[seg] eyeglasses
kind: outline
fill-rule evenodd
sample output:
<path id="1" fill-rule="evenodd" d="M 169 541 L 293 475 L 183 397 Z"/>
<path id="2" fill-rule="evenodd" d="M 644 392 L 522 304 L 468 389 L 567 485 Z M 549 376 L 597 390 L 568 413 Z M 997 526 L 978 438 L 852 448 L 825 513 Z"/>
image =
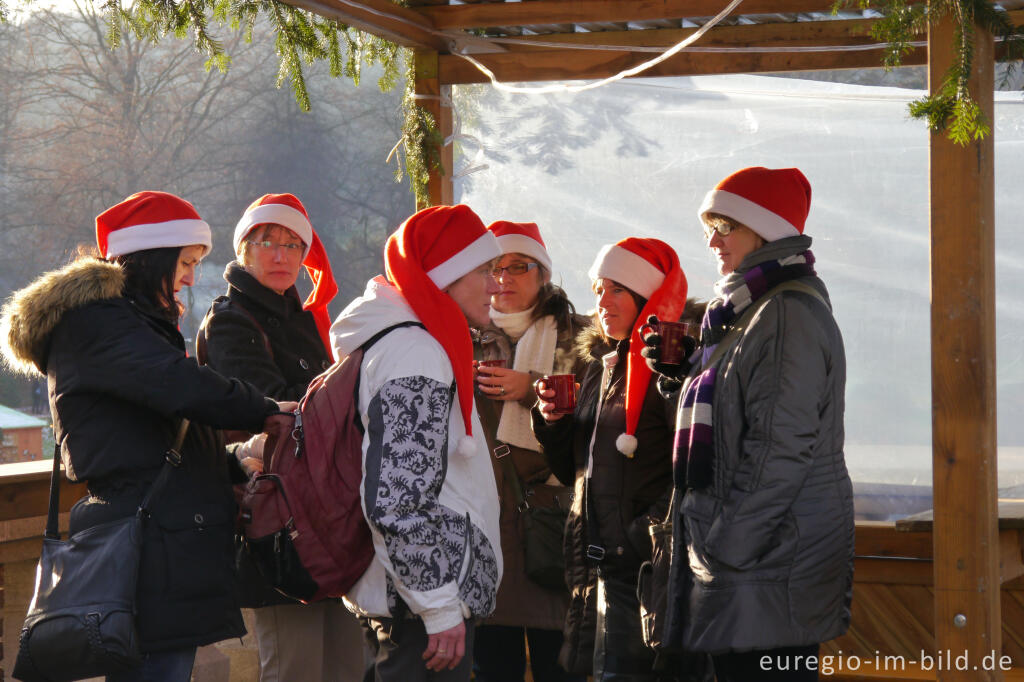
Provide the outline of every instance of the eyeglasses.
<path id="1" fill-rule="evenodd" d="M 519 276 L 539 266 L 536 262 L 524 263 L 519 263 L 514 263 L 508 266 L 502 267 L 494 267 L 491 274 L 496 279 L 501 277 L 504 272 L 506 272 L 510 275 L 515 276 Z"/>
<path id="2" fill-rule="evenodd" d="M 721 237 L 726 237 L 737 227 L 730 223 L 724 221 L 720 221 L 712 225 L 704 224 L 703 228 L 706 240 L 710 241 L 716 231 Z"/>
<path id="3" fill-rule="evenodd" d="M 265 251 L 274 252 L 279 248 L 285 249 L 285 254 L 290 257 L 297 257 L 301 256 L 305 248 L 302 243 L 276 243 L 268 240 L 256 241 L 249 240 L 249 243 Z"/>

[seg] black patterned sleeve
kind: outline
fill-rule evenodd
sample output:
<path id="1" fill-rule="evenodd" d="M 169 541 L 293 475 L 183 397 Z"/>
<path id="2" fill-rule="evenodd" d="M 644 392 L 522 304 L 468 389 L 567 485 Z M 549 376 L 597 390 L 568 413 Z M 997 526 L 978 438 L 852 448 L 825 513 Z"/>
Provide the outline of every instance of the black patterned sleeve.
<path id="1" fill-rule="evenodd" d="M 414 612 L 441 607 L 459 608 L 458 580 L 466 544 L 466 519 L 440 504 L 438 498 L 447 472 L 448 424 L 452 395 L 451 387 L 426 377 L 412 376 L 392 380 L 384 384 L 369 404 L 367 432 L 369 440 L 365 462 L 364 503 L 371 527 L 384 539 L 395 584 Z"/>

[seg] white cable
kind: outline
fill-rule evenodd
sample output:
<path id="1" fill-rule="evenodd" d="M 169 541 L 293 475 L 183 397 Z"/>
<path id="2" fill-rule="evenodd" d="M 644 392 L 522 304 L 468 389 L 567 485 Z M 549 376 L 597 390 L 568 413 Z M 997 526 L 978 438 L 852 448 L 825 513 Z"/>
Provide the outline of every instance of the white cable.
<path id="1" fill-rule="evenodd" d="M 499 81 L 491 70 L 471 56 L 460 51 L 455 54 L 468 61 L 488 77 L 494 87 L 505 92 L 523 94 L 543 94 L 557 92 L 575 93 L 597 88 L 622 79 L 637 75 L 670 58 L 701 38 L 704 34 L 732 12 L 743 0 L 732 0 L 725 8 L 691 35 L 670 48 L 659 56 L 607 78 L 580 85 L 555 84 L 537 87 L 511 86 Z"/>

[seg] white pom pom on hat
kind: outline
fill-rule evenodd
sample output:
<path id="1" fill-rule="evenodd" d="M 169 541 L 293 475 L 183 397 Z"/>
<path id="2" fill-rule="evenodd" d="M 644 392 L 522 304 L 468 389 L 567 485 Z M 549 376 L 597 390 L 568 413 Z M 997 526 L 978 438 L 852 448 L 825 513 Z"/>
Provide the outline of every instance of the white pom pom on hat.
<path id="1" fill-rule="evenodd" d="M 468 435 L 464 435 L 460 437 L 455 453 L 464 458 L 472 457 L 476 450 L 476 446 L 474 438 Z"/>
<path id="2" fill-rule="evenodd" d="M 616 447 L 620 452 L 628 457 L 632 457 L 637 449 L 638 442 L 636 437 L 627 433 L 621 433 L 616 439 Z"/>

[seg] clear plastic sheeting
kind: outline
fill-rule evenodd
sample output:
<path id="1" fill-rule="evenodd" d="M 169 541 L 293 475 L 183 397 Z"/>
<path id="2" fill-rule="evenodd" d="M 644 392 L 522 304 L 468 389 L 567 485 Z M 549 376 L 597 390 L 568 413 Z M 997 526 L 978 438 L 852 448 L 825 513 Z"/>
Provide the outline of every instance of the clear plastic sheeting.
<path id="1" fill-rule="evenodd" d="M 847 461 L 858 491 L 858 509 L 864 517 L 889 518 L 931 507 L 931 411 L 929 333 L 928 134 L 924 123 L 908 119 L 907 103 L 923 94 L 919 91 L 757 76 L 725 76 L 625 81 L 591 92 L 527 97 L 502 94 L 486 86 L 460 86 L 453 92 L 458 126 L 485 149 L 477 170 L 456 180 L 455 199 L 473 207 L 486 222 L 499 219 L 538 222 L 555 264 L 554 280 L 561 283 L 581 311 L 594 307 L 586 272 L 600 246 L 628 236 L 658 237 L 675 246 L 688 277 L 690 295 L 707 300 L 718 276 L 695 214 L 706 191 L 728 174 L 745 166 L 800 167 L 813 185 L 813 200 L 806 233 L 813 237 L 817 269 L 830 290 L 836 317 L 844 333 L 848 363 L 846 428 Z M 1001 496 L 1024 492 L 1024 239 L 1019 181 L 1024 175 L 1024 105 L 1020 93 L 996 93 L 996 238 L 999 476 Z M 478 153 L 476 146 L 456 155 L 456 174 Z"/>

